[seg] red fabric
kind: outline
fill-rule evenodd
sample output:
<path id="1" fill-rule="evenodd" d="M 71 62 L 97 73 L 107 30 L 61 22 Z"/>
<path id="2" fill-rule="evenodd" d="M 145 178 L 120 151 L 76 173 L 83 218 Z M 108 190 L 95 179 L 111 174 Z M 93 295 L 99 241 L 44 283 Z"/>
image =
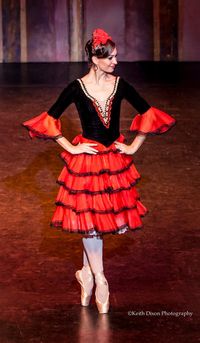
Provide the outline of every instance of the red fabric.
<path id="1" fill-rule="evenodd" d="M 23 125 L 24 126 L 29 130 L 29 134 L 31 138 L 37 137 L 42 138 L 54 138 L 60 135 L 61 135 L 61 124 L 60 119 L 55 119 L 46 112 L 42 112 L 41 114 L 29 120 L 24 122 Z"/>
<path id="2" fill-rule="evenodd" d="M 68 232 L 89 233 L 94 229 L 98 232 L 103 233 L 116 233 L 119 229 L 127 227 L 132 230 L 142 227 L 141 216 L 145 215 L 147 210 L 139 199 L 139 195 L 134 185 L 140 177 L 134 165 L 132 156 L 119 153 L 113 143 L 111 146 L 107 147 L 95 141 L 84 138 L 81 134 L 75 137 L 72 143 L 75 144 L 86 142 L 97 143 L 96 149 L 100 152 L 96 155 L 86 154 L 81 154 L 73 155 L 66 151 L 60 155 L 66 164 L 58 178 L 58 182 L 61 186 L 56 199 L 57 206 L 52 219 L 52 226 L 59 227 Z M 121 134 L 117 140 L 123 142 L 125 137 Z"/>
<path id="3" fill-rule="evenodd" d="M 112 40 L 112 37 L 107 34 L 104 30 L 98 28 L 94 30 L 92 35 L 93 37 L 93 47 L 95 48 L 101 44 L 105 45 L 108 39 Z"/>
<path id="4" fill-rule="evenodd" d="M 130 129 L 132 131 L 137 131 L 146 134 L 160 134 L 165 132 L 171 128 L 175 123 L 175 119 L 168 114 L 154 107 L 151 107 L 150 109 L 143 114 L 142 115 L 138 114 L 136 116 L 133 120 L 131 124 Z"/>

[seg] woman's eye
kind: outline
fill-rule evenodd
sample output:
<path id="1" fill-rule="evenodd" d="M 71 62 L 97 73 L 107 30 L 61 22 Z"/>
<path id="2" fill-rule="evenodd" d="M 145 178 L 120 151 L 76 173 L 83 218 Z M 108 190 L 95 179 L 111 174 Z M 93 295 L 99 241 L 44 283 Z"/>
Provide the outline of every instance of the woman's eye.
<path id="1" fill-rule="evenodd" d="M 115 57 L 117 60 L 117 55 L 115 56 L 109 56 L 108 59 L 110 60 Z"/>

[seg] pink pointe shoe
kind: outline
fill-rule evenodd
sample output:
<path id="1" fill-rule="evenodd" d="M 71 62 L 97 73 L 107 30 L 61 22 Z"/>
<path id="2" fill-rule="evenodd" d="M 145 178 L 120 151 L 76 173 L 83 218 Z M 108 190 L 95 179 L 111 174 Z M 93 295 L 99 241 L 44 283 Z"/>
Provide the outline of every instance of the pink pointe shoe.
<path id="1" fill-rule="evenodd" d="M 103 303 L 98 300 L 100 299 L 97 299 L 97 291 L 96 289 L 95 296 L 96 297 L 95 299 L 96 303 L 99 313 L 107 313 L 109 310 L 109 290 L 108 293 L 107 298 L 105 302 Z M 99 285 L 108 285 L 107 281 L 103 272 L 103 271 L 95 274 L 95 278 L 96 286 L 99 287 L 101 286 Z"/>
<path id="2" fill-rule="evenodd" d="M 75 274 L 75 276 L 77 280 L 81 286 L 81 302 L 82 306 L 88 306 L 92 295 L 92 291 L 94 284 L 93 275 L 89 266 L 85 267 L 86 266 L 82 267 L 87 271 L 88 277 L 87 276 L 87 281 L 84 281 L 82 273 L 82 269 L 77 271 Z M 89 293 L 89 295 L 86 291 L 86 282 L 90 290 Z"/>

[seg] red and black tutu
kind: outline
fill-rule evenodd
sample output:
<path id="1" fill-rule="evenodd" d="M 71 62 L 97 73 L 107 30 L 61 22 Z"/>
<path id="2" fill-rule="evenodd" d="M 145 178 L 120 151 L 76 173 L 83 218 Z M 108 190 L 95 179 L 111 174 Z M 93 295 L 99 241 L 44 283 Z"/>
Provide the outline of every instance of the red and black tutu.
<path id="1" fill-rule="evenodd" d="M 147 209 L 141 202 L 135 186 L 140 176 L 134 165 L 132 156 L 120 153 L 117 149 L 114 143 L 107 147 L 96 141 L 85 138 L 80 134 L 74 138 L 73 143 L 74 145 L 85 142 L 96 143 L 95 149 L 99 151 L 96 155 L 84 153 L 73 155 L 66 151 L 62 152 L 61 155 L 65 165 L 59 176 L 57 181 L 60 187 L 56 200 L 56 208 L 51 223 L 53 227 L 60 228 L 66 232 L 79 233 L 86 235 L 99 235 L 109 233 L 123 233 L 128 230 L 135 230 L 142 227 L 142 222 L 141 217 L 147 213 Z M 140 132 L 146 134 L 156 134 L 165 132 L 176 122 L 171 116 L 155 108 L 152 107 L 142 115 L 137 115 L 132 122 L 130 130 Z M 60 127 L 60 120 L 52 118 L 47 112 L 43 112 L 42 114 L 22 124 L 29 129 L 30 137 L 53 138 L 57 137 L 61 134 Z M 124 137 L 122 134 L 118 137 L 117 141 L 124 142 Z"/>
<path id="2" fill-rule="evenodd" d="M 95 141 L 84 138 L 81 134 L 75 137 L 72 143 L 76 144 L 85 142 L 96 143 L 95 149 L 99 152 L 95 155 L 85 153 L 77 155 L 73 155 L 65 151 L 61 155 L 65 165 L 57 181 L 60 185 L 60 189 L 57 196 L 56 201 L 57 207 L 53 216 L 52 222 L 52 226 L 59 227 L 69 232 L 76 232 L 86 234 L 95 232 L 100 233 L 116 233 L 122 231 L 127 228 L 134 229 L 142 227 L 141 217 L 146 213 L 146 209 L 139 200 L 139 195 L 135 187 L 135 185 L 140 177 L 133 163 L 132 157 L 121 153 L 115 147 L 114 143 L 107 148 L 103 145 Z M 121 134 L 117 141 L 123 142 L 125 137 Z"/>

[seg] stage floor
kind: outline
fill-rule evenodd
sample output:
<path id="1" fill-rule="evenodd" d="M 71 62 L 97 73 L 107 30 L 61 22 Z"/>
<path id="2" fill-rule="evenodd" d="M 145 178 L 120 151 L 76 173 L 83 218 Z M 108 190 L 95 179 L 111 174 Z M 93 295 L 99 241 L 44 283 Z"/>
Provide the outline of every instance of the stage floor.
<path id="1" fill-rule="evenodd" d="M 1 146 L 1 162 L 0 175 L 1 179 L 0 282 L 0 343 L 37 342 L 45 343 L 86 342 L 170 342 L 192 343 L 199 341 L 199 237 L 200 180 L 199 175 L 199 125 L 200 101 L 199 76 L 200 63 L 123 63 L 117 68 L 116 73 L 127 79 L 150 104 L 174 116 L 178 124 L 167 133 L 159 136 L 149 136 L 142 147 L 134 156 L 135 165 L 142 177 L 137 187 L 144 205 L 149 209 L 149 213 L 144 219 L 144 228 L 124 235 L 109 235 L 104 238 L 104 270 L 110 286 L 110 298 L 111 306 L 108 314 L 99 315 L 93 297 L 91 306 L 84 308 L 80 306 L 80 287 L 74 276 L 76 270 L 82 268 L 82 244 L 80 235 L 64 233 L 48 226 L 54 210 L 54 203 L 59 187 L 55 182 L 64 164 L 59 157 L 62 149 L 53 141 L 30 140 L 27 131 L 21 126 L 22 122 L 48 109 L 68 82 L 83 75 L 87 68 L 86 64 L 77 63 L 65 64 L 8 64 L 0 66 Z M 74 105 L 70 105 L 62 117 L 63 130 L 67 138 L 71 140 L 80 130 L 79 119 Z M 127 130 L 136 111 L 124 100 L 121 109 L 121 132 L 130 140 L 134 138 Z"/>

